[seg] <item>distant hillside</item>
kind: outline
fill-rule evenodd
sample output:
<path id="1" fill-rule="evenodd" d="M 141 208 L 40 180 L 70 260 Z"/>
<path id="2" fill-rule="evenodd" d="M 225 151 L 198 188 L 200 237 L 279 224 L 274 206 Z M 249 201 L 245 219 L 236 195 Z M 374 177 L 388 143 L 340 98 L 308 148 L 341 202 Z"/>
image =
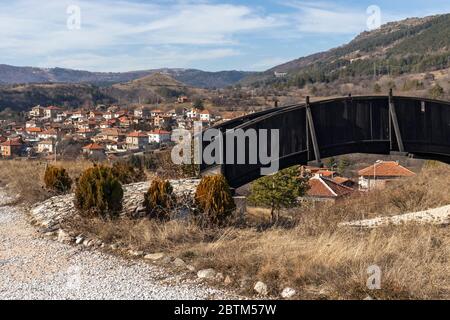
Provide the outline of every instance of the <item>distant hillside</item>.
<path id="1" fill-rule="evenodd" d="M 171 74 L 174 78 L 182 82 L 194 87 L 201 88 L 223 88 L 237 83 L 246 77 L 256 74 L 258 74 L 253 72 L 235 71 L 206 72 L 198 70 L 190 69 L 192 70 L 184 70 L 181 72 L 175 72 Z"/>
<path id="2" fill-rule="evenodd" d="M 377 30 L 362 33 L 349 43 L 338 48 L 297 59 L 275 67 L 260 75 L 253 75 L 245 79 L 244 83 L 262 84 L 281 83 L 301 87 L 308 83 L 331 82 L 336 80 L 385 75 L 396 75 L 438 70 L 450 67 L 450 14 L 419 18 L 412 18 L 397 22 L 388 23 Z M 287 73 L 286 77 L 281 79 L 274 76 L 274 72 Z"/>
<path id="3" fill-rule="evenodd" d="M 148 76 L 128 82 L 114 85 L 109 89 L 105 87 L 104 92 L 108 92 L 109 95 L 121 101 L 148 103 L 154 103 L 166 100 L 172 100 L 182 95 L 188 95 L 194 93 L 196 90 L 174 79 L 167 74 L 155 73 Z"/>
<path id="4" fill-rule="evenodd" d="M 211 72 L 205 72 L 200 70 L 188 69 L 162 69 L 114 73 L 92 72 L 58 68 L 54 68 L 48 69 L 44 68 L 24 67 L 17 67 L 2 64 L 0 67 L 0 83 L 5 84 L 53 83 L 86 83 L 104 86 L 132 81 L 156 73 L 164 73 L 192 87 L 207 88 L 211 88 L 215 87 L 220 88 L 235 84 L 245 77 L 252 73 L 237 71 Z"/>
<path id="5" fill-rule="evenodd" d="M 86 84 L 35 84 L 31 85 L 12 85 L 0 86 L 0 111 L 7 108 L 19 111 L 29 110 L 31 107 L 39 104 L 44 106 L 53 105 L 72 107 L 92 106 L 98 104 L 113 103 L 117 101 L 112 97 L 107 95 L 97 87 Z"/>

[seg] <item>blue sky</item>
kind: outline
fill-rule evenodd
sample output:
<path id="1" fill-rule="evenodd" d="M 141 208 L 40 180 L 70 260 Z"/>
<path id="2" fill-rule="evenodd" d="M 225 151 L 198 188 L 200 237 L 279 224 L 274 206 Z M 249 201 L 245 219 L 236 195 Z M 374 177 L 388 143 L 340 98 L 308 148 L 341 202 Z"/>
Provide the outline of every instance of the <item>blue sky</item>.
<path id="1" fill-rule="evenodd" d="M 450 12 L 450 0 L 372 0 L 352 1 L 252 0 L 175 0 L 155 1 L 133 0 L 20 0 L 12 1 L 0 0 L 0 63 L 24 66 L 61 67 L 94 71 L 128 71 L 167 67 L 194 68 L 211 71 L 226 70 L 263 70 L 299 57 L 341 45 L 368 28 L 367 22 L 373 15 L 367 12 L 368 6 L 377 5 L 380 9 L 382 23 L 410 17 Z"/>

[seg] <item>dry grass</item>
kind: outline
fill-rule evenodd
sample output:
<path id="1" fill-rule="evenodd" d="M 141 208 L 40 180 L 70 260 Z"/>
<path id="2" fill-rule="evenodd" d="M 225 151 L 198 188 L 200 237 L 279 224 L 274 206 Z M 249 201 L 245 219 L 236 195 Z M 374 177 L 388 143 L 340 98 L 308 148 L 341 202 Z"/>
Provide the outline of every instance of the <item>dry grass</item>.
<path id="1" fill-rule="evenodd" d="M 295 287 L 300 294 L 296 298 L 313 299 L 361 299 L 369 295 L 384 299 L 450 299 L 450 235 L 448 227 L 410 225 L 363 231 L 336 228 L 339 222 L 372 217 L 418 211 L 450 204 L 450 170 L 448 166 L 429 163 L 417 177 L 390 185 L 387 189 L 348 198 L 332 206 L 327 205 L 315 206 L 305 204 L 300 208 L 288 212 L 296 226 L 278 226 L 266 229 L 253 225 L 259 216 L 264 216 L 265 209 L 252 208 L 248 218 L 253 224 L 246 227 L 213 228 L 205 229 L 186 221 L 174 221 L 163 223 L 146 220 L 119 219 L 115 221 L 89 220 L 75 218 L 66 225 L 77 232 L 96 236 L 108 243 L 117 243 L 148 252 L 166 252 L 179 257 L 199 268 L 213 268 L 230 276 L 236 288 L 240 288 L 241 280 L 246 278 L 250 279 L 243 289 L 243 293 L 251 293 L 252 283 L 261 279 L 268 284 L 272 294 L 277 295 L 286 286 Z M 50 195 L 41 187 L 46 162 L 28 161 L 0 161 L 0 181 L 21 196 L 21 200 L 31 203 L 44 199 Z M 382 290 L 370 291 L 365 284 L 368 278 L 367 267 L 378 264 L 382 271 Z M 74 179 L 92 163 L 79 161 L 60 163 Z"/>
<path id="2" fill-rule="evenodd" d="M 32 204 L 44 200 L 53 195 L 43 188 L 43 178 L 47 162 L 43 161 L 11 160 L 0 160 L 0 181 L 2 185 L 7 187 L 11 192 L 11 194 L 16 194 L 19 196 L 18 201 L 28 204 Z M 92 163 L 87 161 L 61 161 L 56 163 L 57 166 L 61 166 L 65 168 L 72 179 L 78 178 L 81 172 L 87 168 L 92 166 Z"/>
<path id="3" fill-rule="evenodd" d="M 277 295 L 286 286 L 295 287 L 300 294 L 296 298 L 311 299 L 360 299 L 369 296 L 384 299 L 450 299 L 450 234 L 447 227 L 411 225 L 363 231 L 337 228 L 337 223 L 355 218 L 374 216 L 377 212 L 391 214 L 407 211 L 413 211 L 450 203 L 449 166 L 429 166 L 415 179 L 399 183 L 386 190 L 363 196 L 350 198 L 336 205 L 311 208 L 305 207 L 295 211 L 297 226 L 286 228 L 279 226 L 265 230 L 255 227 L 240 228 L 236 227 L 205 229 L 185 221 L 172 221 L 164 224 L 146 220 L 125 220 L 109 221 L 76 219 L 70 223 L 71 228 L 89 235 L 97 235 L 105 242 L 129 245 L 146 252 L 167 252 L 179 257 L 199 268 L 213 268 L 230 276 L 236 288 L 240 288 L 242 279 L 249 279 L 242 292 L 251 294 L 252 284 L 260 279 L 268 284 L 272 294 Z M 365 286 L 368 278 L 367 269 L 373 265 L 380 266 L 382 273 L 381 290 L 371 291 Z M 253 214 L 258 214 L 258 210 L 252 210 Z"/>

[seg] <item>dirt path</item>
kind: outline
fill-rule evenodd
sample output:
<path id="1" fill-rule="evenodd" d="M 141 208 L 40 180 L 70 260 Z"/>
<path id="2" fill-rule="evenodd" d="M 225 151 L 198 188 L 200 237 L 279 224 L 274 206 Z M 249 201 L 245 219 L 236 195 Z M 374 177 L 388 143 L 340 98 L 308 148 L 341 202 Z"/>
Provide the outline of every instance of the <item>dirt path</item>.
<path id="1" fill-rule="evenodd" d="M 210 288 L 205 285 L 182 276 L 169 276 L 161 269 L 143 262 L 131 261 L 78 247 L 73 247 L 49 240 L 41 237 L 29 223 L 25 215 L 17 208 L 2 205 L 6 199 L 4 195 L 0 193 L 0 299 L 191 299 L 236 298 L 219 290 Z"/>

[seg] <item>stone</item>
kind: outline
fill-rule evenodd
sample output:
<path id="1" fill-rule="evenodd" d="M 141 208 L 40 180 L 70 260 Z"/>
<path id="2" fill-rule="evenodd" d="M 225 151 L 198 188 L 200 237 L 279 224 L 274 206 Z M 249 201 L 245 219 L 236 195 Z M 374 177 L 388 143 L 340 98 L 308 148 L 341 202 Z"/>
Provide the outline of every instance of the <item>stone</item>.
<path id="1" fill-rule="evenodd" d="M 157 261 L 162 259 L 166 256 L 165 255 L 164 253 L 155 253 L 151 254 L 148 254 L 144 256 L 144 259 L 153 261 Z"/>
<path id="2" fill-rule="evenodd" d="M 227 275 L 225 278 L 224 283 L 225 286 L 229 286 L 232 282 L 232 281 L 231 277 Z"/>
<path id="3" fill-rule="evenodd" d="M 120 247 L 116 244 L 111 244 L 110 247 L 111 250 L 116 250 Z"/>
<path id="4" fill-rule="evenodd" d="M 178 258 L 176 258 L 173 262 L 174 266 L 177 267 L 182 268 L 180 267 L 185 267 L 186 265 L 186 264 L 182 259 Z"/>
<path id="5" fill-rule="evenodd" d="M 219 282 L 220 282 L 224 281 L 224 277 L 223 273 L 217 273 L 215 277 L 215 280 Z"/>
<path id="6" fill-rule="evenodd" d="M 194 272 L 196 271 L 196 268 L 195 267 L 191 265 L 187 265 L 186 267 L 189 271 Z"/>
<path id="7" fill-rule="evenodd" d="M 165 256 L 165 257 L 161 259 L 161 263 L 164 264 L 170 264 L 172 262 L 173 258 L 169 256 Z"/>
<path id="8" fill-rule="evenodd" d="M 77 236 L 79 237 L 76 237 L 75 243 L 78 245 L 83 243 L 84 239 L 82 236 Z"/>
<path id="9" fill-rule="evenodd" d="M 281 293 L 282 298 L 287 299 L 291 298 L 296 294 L 296 290 L 292 288 L 286 287 L 288 288 L 283 289 L 283 291 Z"/>
<path id="10" fill-rule="evenodd" d="M 199 278 L 206 279 L 210 279 L 215 277 L 216 276 L 216 272 L 215 270 L 210 268 L 211 269 L 204 269 L 197 272 L 198 279 Z"/>
<path id="11" fill-rule="evenodd" d="M 86 247 L 88 247 L 92 246 L 93 242 L 91 239 L 86 239 L 83 241 L 83 245 Z"/>
<path id="12" fill-rule="evenodd" d="M 144 255 L 144 252 L 143 251 L 129 250 L 128 252 L 131 256 L 135 257 L 139 257 Z"/>
<path id="13" fill-rule="evenodd" d="M 61 229 L 59 229 L 57 235 L 57 241 L 63 243 L 67 243 L 72 241 L 72 239 L 70 235 L 68 233 Z"/>
<path id="14" fill-rule="evenodd" d="M 255 284 L 254 289 L 254 291 L 258 293 L 259 295 L 263 296 L 267 296 L 268 292 L 268 288 L 266 284 L 260 281 L 259 281 Z"/>

